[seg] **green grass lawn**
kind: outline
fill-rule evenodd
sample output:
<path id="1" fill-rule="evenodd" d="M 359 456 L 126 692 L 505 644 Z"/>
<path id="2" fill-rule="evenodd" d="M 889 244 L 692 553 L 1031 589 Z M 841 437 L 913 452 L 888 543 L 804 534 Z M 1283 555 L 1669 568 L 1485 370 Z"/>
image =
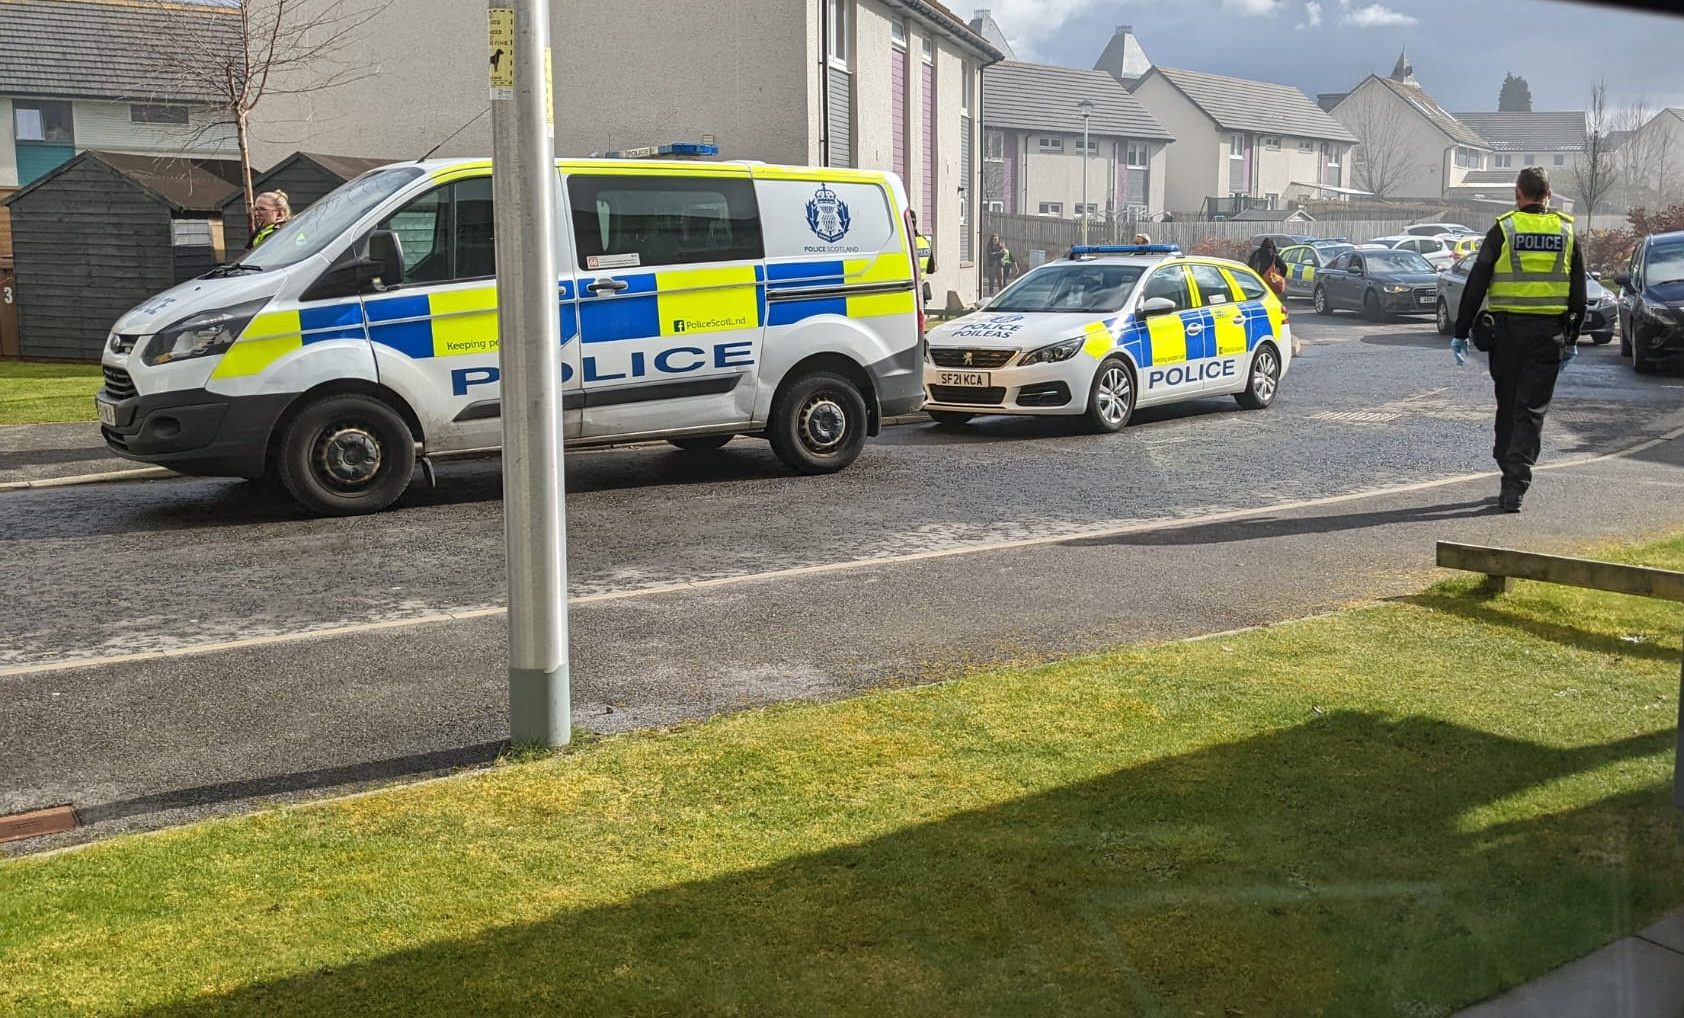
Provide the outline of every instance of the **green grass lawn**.
<path id="1" fill-rule="evenodd" d="M 96 419 L 93 396 L 102 384 L 101 367 L 96 364 L 59 364 L 0 361 L 0 425 L 92 421 Z"/>
<path id="2" fill-rule="evenodd" d="M 1515 594 L 1480 602 L 1455 584 L 1411 600 L 1239 635 L 1139 649 L 826 704 L 790 706 L 595 742 L 570 753 L 314 807 L 282 809 L 0 866 L 0 1014 L 278 1015 L 641 1014 L 656 1015 L 1441 1015 L 1574 959 L 1684 903 L 1684 853 L 1669 796 L 1682 620 L 1676 606 L 1524 583 Z M 1638 561 L 1684 567 L 1684 539 L 1626 553 Z"/>

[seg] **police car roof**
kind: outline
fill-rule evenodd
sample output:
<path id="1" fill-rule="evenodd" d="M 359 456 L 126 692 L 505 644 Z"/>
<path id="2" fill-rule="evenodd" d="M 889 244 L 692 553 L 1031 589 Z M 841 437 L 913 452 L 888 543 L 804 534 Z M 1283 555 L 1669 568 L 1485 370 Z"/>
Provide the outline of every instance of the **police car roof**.
<path id="1" fill-rule="evenodd" d="M 679 159 L 636 159 L 593 157 L 557 157 L 557 167 L 575 171 L 596 168 L 632 168 L 677 174 L 753 177 L 759 179 L 821 180 L 840 182 L 883 182 L 891 175 L 886 172 L 862 169 L 824 168 L 774 164 L 750 160 Z M 489 168 L 492 161 L 487 157 L 455 157 L 394 163 L 379 170 L 397 166 L 417 166 L 429 175 L 443 172 Z"/>

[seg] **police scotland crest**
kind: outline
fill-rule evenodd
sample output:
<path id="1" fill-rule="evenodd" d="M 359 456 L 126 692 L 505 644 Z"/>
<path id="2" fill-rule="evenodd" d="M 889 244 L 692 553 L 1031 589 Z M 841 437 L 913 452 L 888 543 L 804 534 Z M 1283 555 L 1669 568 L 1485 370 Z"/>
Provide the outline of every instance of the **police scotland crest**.
<path id="1" fill-rule="evenodd" d="M 806 205 L 807 222 L 813 233 L 821 240 L 833 244 L 840 242 L 846 235 L 851 225 L 851 219 L 848 207 L 833 190 L 821 184 L 814 196 Z"/>

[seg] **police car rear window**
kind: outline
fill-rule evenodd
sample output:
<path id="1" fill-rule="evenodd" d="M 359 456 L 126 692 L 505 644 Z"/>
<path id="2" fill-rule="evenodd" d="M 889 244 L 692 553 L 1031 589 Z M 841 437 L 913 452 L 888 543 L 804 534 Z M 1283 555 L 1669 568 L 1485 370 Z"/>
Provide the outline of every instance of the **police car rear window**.
<path id="1" fill-rule="evenodd" d="M 584 269 L 688 264 L 762 259 L 764 255 L 761 225 L 752 182 L 746 179 L 698 177 L 606 175 L 569 177 L 568 185 L 578 262 Z"/>

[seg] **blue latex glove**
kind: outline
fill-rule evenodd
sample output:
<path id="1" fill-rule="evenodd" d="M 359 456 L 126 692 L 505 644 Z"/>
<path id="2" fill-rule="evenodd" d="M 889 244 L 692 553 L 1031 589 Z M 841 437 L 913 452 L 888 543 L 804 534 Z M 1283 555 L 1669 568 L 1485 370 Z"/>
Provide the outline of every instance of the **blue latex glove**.
<path id="1" fill-rule="evenodd" d="M 1464 366 L 1468 360 L 1469 340 L 1464 337 L 1458 337 L 1451 341 L 1450 348 L 1457 366 Z"/>
<path id="2" fill-rule="evenodd" d="M 1578 344 L 1576 339 L 1567 343 L 1565 347 L 1561 364 L 1561 369 L 1564 370 L 1571 364 L 1578 354 Z"/>

